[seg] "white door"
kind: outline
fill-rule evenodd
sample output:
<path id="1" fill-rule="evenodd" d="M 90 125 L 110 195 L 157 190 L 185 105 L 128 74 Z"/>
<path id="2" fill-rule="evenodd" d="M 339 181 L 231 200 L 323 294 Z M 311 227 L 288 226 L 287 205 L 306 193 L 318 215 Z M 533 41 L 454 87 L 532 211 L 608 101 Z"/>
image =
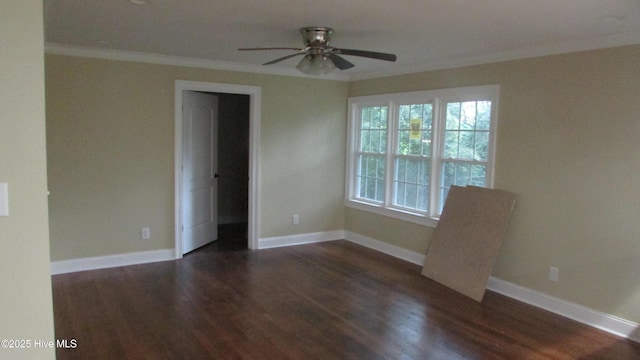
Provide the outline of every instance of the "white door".
<path id="1" fill-rule="evenodd" d="M 184 254 L 194 250 L 217 239 L 217 213 L 218 129 L 218 97 L 212 94 L 189 91 L 183 91 L 183 173 L 182 177 L 183 191 L 182 218 L 183 231 L 182 236 L 182 253 Z"/>

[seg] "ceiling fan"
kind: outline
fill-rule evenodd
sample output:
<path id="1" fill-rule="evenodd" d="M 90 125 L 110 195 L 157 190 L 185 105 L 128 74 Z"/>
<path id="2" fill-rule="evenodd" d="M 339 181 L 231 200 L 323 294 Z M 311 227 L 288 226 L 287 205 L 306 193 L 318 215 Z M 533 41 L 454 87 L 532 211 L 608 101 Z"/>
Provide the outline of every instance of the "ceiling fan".
<path id="1" fill-rule="evenodd" d="M 299 30 L 302 35 L 305 47 L 301 48 L 286 47 L 252 48 L 240 48 L 239 51 L 270 50 L 294 50 L 296 53 L 275 59 L 262 65 L 274 64 L 294 57 L 303 55 L 303 58 L 297 66 L 298 70 L 306 74 L 313 75 L 327 74 L 336 68 L 343 70 L 354 67 L 355 65 L 339 55 L 348 55 L 388 61 L 396 61 L 396 55 L 387 53 L 360 50 L 336 48 L 328 45 L 334 32 L 333 28 L 325 27 L 304 27 Z"/>

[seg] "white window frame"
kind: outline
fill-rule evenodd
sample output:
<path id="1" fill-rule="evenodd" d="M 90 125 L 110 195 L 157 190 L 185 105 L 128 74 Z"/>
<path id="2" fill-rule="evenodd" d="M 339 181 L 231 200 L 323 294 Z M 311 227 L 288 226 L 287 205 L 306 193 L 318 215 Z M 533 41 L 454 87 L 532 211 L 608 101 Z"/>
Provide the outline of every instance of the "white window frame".
<path id="1" fill-rule="evenodd" d="M 488 150 L 486 165 L 486 187 L 493 188 L 495 165 L 495 148 L 497 131 L 499 86 L 495 85 L 478 86 L 433 90 L 354 97 L 348 98 L 347 156 L 346 163 L 345 206 L 428 226 L 435 227 L 439 218 L 439 197 L 441 164 L 448 159 L 443 157 L 444 149 L 443 139 L 444 139 L 445 104 L 450 102 L 481 101 L 486 100 L 491 101 L 491 112 Z M 426 212 L 414 211 L 393 205 L 394 161 L 396 157 L 399 106 L 409 104 L 427 104 L 433 104 L 431 163 L 429 186 L 430 201 Z M 382 204 L 357 197 L 357 155 L 359 147 L 360 110 L 372 106 L 388 106 L 386 165 L 385 196 Z"/>

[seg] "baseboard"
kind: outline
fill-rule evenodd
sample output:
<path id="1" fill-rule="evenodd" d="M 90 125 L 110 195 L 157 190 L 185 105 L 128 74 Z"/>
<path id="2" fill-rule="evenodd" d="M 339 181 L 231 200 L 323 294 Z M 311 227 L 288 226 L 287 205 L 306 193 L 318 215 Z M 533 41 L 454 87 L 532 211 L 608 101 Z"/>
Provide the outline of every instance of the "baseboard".
<path id="1" fill-rule="evenodd" d="M 171 260 L 175 260 L 175 249 L 161 249 L 148 251 L 93 257 L 81 258 L 51 262 L 51 275 L 75 272 L 123 266 L 147 263 Z"/>
<path id="2" fill-rule="evenodd" d="M 608 314 L 604 313 L 570 302 L 491 276 L 488 283 L 487 289 L 517 300 L 599 329 L 640 343 L 640 324 Z M 418 265 L 424 265 L 425 255 L 393 245 L 345 230 L 345 239 L 352 242 L 384 253 Z"/>
<path id="3" fill-rule="evenodd" d="M 414 251 L 409 250 L 378 240 L 355 233 L 349 231 L 345 231 L 345 239 L 349 241 L 398 258 L 420 266 L 424 265 L 425 255 Z"/>
<path id="4" fill-rule="evenodd" d="M 562 316 L 596 328 L 640 343 L 640 324 L 592 309 L 564 300 L 518 285 L 514 284 L 498 278 L 490 277 L 487 289 Z"/>
<path id="5" fill-rule="evenodd" d="M 272 237 L 259 239 L 258 249 L 263 249 L 287 246 L 306 244 L 345 239 L 345 232 L 342 230 L 337 230 L 335 231 L 319 232 L 276 237 Z"/>

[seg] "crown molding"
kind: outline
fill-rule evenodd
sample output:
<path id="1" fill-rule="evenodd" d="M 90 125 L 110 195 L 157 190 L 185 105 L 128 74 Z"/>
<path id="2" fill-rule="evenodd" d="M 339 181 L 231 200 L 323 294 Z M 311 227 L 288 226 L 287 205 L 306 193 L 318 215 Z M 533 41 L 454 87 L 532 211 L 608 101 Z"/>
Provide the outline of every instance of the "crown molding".
<path id="1" fill-rule="evenodd" d="M 45 43 L 45 52 L 46 54 L 73 56 L 103 59 L 146 63 L 209 69 L 215 70 L 232 71 L 270 75 L 288 76 L 319 79 L 326 80 L 349 81 L 349 76 L 337 73 L 331 73 L 320 77 L 305 75 L 294 69 L 287 69 L 275 67 L 266 67 L 259 65 L 240 64 L 229 62 L 218 61 L 207 59 L 182 57 L 158 54 L 140 52 L 73 46 L 55 43 Z"/>
<path id="2" fill-rule="evenodd" d="M 629 32 L 625 33 L 590 39 L 586 39 L 567 42 L 548 44 L 522 49 L 501 52 L 497 52 L 471 56 L 442 59 L 425 64 L 417 64 L 404 67 L 378 71 L 364 72 L 351 75 L 349 79 L 351 81 L 364 80 L 409 74 L 429 71 L 449 69 L 467 66 L 479 65 L 546 56 L 609 48 L 640 44 L 640 32 Z"/>

